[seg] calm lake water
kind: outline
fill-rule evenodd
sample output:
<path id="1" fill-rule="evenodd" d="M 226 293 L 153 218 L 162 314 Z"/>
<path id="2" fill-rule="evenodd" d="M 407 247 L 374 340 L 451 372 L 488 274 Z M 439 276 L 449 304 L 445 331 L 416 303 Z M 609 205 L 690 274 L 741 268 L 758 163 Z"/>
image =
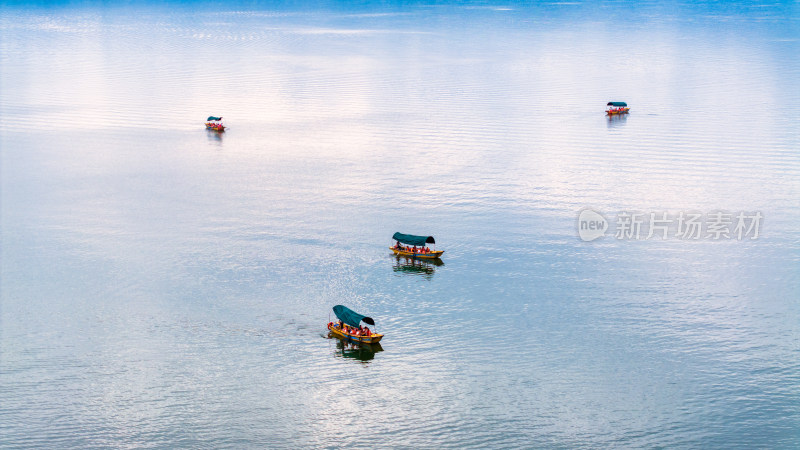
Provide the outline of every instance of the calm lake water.
<path id="1" fill-rule="evenodd" d="M 559 2 L 531 6 L 382 3 L 345 8 L 340 5 L 211 4 L 204 6 L 134 3 L 123 5 L 0 5 L 0 257 L 0 447 L 416 447 L 427 448 L 592 447 L 738 447 L 797 448 L 800 444 L 800 30 L 799 3 Z M 619 212 L 721 211 L 763 214 L 758 239 L 615 239 Z M 381 351 L 349 348 L 327 337 L 325 326 L 336 303 L 372 316 L 385 336 Z M 395 231 L 435 236 L 443 264 L 396 259 L 387 248 Z M 577 213 L 587 207 L 604 214 L 612 228 L 606 237 L 589 243 L 578 238 Z M 628 101 L 632 114 L 609 120 L 602 112 L 608 100 Z M 222 135 L 203 130 L 204 118 L 222 115 L 230 129 Z"/>

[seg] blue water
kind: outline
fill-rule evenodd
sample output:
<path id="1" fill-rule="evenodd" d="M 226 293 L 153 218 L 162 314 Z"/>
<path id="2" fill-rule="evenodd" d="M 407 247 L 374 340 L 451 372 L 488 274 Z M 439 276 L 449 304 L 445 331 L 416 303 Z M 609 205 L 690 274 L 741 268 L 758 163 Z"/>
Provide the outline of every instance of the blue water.
<path id="1" fill-rule="evenodd" d="M 600 447 L 800 447 L 800 134 L 800 11 L 796 3 L 559 2 L 535 4 L 224 4 L 208 8 L 182 3 L 122 5 L 85 3 L 9 4 L 0 7 L 0 447 L 414 447 L 433 448 Z M 591 243 L 578 239 L 578 211 L 589 206 L 613 222 L 618 212 L 760 211 L 764 218 L 758 239 L 618 240 L 612 234 Z M 325 326 L 336 303 L 374 317 L 384 337 L 380 351 L 352 348 L 327 338 Z M 443 265 L 396 258 L 387 249 L 394 232 L 435 235 Z M 628 101 L 632 114 L 610 120 L 602 114 L 607 100 Z M 203 118 L 222 114 L 229 128 L 224 134 L 205 132 Z"/>

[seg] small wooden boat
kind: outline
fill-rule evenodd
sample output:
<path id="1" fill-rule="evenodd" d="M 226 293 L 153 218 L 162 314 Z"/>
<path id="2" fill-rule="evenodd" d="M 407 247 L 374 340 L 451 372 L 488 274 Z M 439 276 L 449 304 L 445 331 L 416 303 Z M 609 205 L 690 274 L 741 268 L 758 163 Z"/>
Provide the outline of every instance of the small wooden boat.
<path id="1" fill-rule="evenodd" d="M 630 109 L 625 102 L 608 102 L 607 105 L 606 111 L 605 111 L 607 115 L 611 115 L 626 114 L 628 113 Z"/>
<path id="2" fill-rule="evenodd" d="M 440 258 L 444 251 L 435 251 L 435 239 L 431 236 L 420 236 L 403 234 L 396 232 L 391 238 L 397 242 L 394 246 L 389 247 L 395 255 L 425 259 L 435 259 Z M 434 250 L 427 249 L 426 244 L 434 244 Z"/>
<path id="3" fill-rule="evenodd" d="M 380 342 L 384 334 L 372 333 L 367 327 L 367 333 L 362 334 L 359 330 L 360 324 L 362 321 L 367 324 L 375 326 L 374 320 L 370 317 L 364 316 L 357 313 L 342 305 L 337 305 L 333 307 L 333 311 L 339 320 L 339 323 L 330 322 L 327 326 L 331 336 L 350 343 L 371 344 L 376 344 Z"/>
<path id="4" fill-rule="evenodd" d="M 225 126 L 221 121 L 223 117 L 209 116 L 205 124 L 206 129 L 219 132 L 223 132 L 225 130 Z"/>

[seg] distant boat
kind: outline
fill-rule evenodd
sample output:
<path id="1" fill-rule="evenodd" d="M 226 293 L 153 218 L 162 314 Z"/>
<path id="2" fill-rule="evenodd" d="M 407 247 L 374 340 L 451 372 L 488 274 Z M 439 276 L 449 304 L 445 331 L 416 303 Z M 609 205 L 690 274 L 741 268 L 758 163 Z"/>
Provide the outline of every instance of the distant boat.
<path id="1" fill-rule="evenodd" d="M 625 102 L 607 102 L 606 114 L 608 115 L 627 114 L 630 109 Z"/>
<path id="2" fill-rule="evenodd" d="M 420 236 L 403 234 L 396 232 L 391 239 L 397 241 L 396 245 L 389 248 L 397 255 L 407 256 L 416 258 L 431 259 L 440 258 L 444 251 L 435 251 L 435 239 L 431 236 Z M 434 250 L 427 250 L 426 244 L 434 244 Z"/>
<path id="3" fill-rule="evenodd" d="M 221 132 L 225 130 L 225 125 L 221 122 L 223 117 L 209 116 L 206 121 L 205 125 L 208 130 L 212 130 L 214 131 Z"/>
<path id="4" fill-rule="evenodd" d="M 371 318 L 357 313 L 342 305 L 337 305 L 333 307 L 333 312 L 340 321 L 337 323 L 331 322 L 327 325 L 331 335 L 346 342 L 366 344 L 378 344 L 384 335 L 368 331 L 362 335 L 359 330 L 361 322 L 374 326 L 376 322 Z"/>

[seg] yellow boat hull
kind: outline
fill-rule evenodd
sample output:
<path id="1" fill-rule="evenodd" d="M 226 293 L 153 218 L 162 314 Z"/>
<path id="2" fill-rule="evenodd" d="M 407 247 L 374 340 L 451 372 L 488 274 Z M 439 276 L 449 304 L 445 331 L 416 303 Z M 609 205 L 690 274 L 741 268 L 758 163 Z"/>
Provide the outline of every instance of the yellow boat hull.
<path id="1" fill-rule="evenodd" d="M 609 115 L 626 114 L 629 112 L 630 108 L 628 107 L 617 110 L 609 110 L 605 112 Z"/>
<path id="2" fill-rule="evenodd" d="M 435 259 L 439 258 L 445 251 L 435 251 L 427 253 L 416 253 L 408 251 L 400 250 L 393 247 L 388 247 L 393 251 L 395 255 L 405 256 L 408 257 L 426 259 Z"/>
<path id="3" fill-rule="evenodd" d="M 375 344 L 379 343 L 383 336 L 382 334 L 378 334 L 376 333 L 369 336 L 356 336 L 345 332 L 336 326 L 336 324 L 329 324 L 328 328 L 332 336 L 345 341 L 349 342 L 367 344 Z"/>

